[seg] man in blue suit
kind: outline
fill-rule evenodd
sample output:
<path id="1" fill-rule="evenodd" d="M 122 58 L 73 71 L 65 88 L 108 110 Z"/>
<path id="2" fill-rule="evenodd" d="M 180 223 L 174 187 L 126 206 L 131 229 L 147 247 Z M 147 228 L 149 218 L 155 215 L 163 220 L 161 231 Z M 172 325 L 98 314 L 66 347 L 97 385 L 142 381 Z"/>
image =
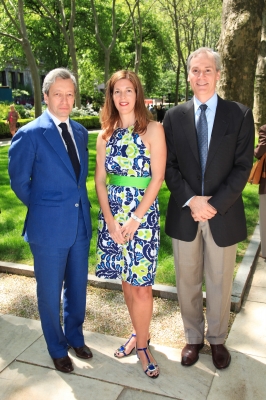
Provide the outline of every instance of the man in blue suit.
<path id="1" fill-rule="evenodd" d="M 88 359 L 92 357 L 90 349 L 85 345 L 82 327 L 85 318 L 88 257 L 91 234 L 90 205 L 87 194 L 86 181 L 88 170 L 88 132 L 83 126 L 69 119 L 75 99 L 76 81 L 71 72 L 62 67 L 49 72 L 43 83 L 43 95 L 48 108 L 41 116 L 20 129 L 13 138 L 9 152 L 9 171 L 12 189 L 28 209 L 23 232 L 24 238 L 29 244 L 34 257 L 34 268 L 37 284 L 38 305 L 42 327 L 48 350 L 57 370 L 64 372 L 74 371 L 72 361 L 68 355 L 69 348 L 73 348 L 78 357 Z M 60 323 L 60 299 L 63 287 L 63 330 Z"/>

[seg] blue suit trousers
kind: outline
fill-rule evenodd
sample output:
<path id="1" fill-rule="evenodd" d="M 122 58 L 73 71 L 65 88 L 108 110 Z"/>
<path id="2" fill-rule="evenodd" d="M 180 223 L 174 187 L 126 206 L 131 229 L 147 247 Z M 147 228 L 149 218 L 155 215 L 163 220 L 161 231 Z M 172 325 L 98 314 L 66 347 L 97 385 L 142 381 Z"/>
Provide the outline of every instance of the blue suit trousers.
<path id="1" fill-rule="evenodd" d="M 30 243 L 30 247 L 34 257 L 34 268 L 37 284 L 37 291 L 38 305 L 41 323 L 49 354 L 53 358 L 59 358 L 67 356 L 68 346 L 76 347 L 80 347 L 84 345 L 84 338 L 82 328 L 85 316 L 87 280 L 88 272 L 88 257 L 90 241 L 88 238 L 81 205 L 80 205 L 78 226 L 75 243 L 69 248 L 58 248 L 50 246 L 42 246 Z M 61 325 L 60 317 L 61 295 L 63 287 L 63 329 Z"/>

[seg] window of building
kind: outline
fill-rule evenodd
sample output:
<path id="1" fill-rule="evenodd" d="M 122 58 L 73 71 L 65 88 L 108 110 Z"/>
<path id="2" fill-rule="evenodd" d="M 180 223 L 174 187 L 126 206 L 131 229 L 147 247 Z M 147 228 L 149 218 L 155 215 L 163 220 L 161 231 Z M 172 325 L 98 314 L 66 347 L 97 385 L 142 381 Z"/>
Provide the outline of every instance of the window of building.
<path id="1" fill-rule="evenodd" d="M 13 89 L 17 88 L 16 87 L 16 80 L 15 73 L 16 72 L 10 71 L 8 73 L 8 81 L 9 87 L 11 87 Z"/>
<path id="2" fill-rule="evenodd" d="M 0 71 L 0 86 L 7 86 L 6 78 L 6 74 L 5 71 Z"/>
<path id="3" fill-rule="evenodd" d="M 24 85 L 24 74 L 20 72 L 17 74 L 18 85 L 19 84 L 20 86 Z"/>

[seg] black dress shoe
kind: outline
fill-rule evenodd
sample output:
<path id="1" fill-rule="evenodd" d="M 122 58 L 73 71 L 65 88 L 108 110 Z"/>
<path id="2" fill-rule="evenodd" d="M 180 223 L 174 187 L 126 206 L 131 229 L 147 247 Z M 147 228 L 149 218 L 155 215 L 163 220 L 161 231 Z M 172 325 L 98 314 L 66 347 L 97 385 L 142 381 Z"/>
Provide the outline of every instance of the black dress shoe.
<path id="1" fill-rule="evenodd" d="M 93 357 L 93 355 L 89 347 L 84 344 L 83 346 L 79 347 L 75 347 L 69 346 L 69 348 L 73 348 L 77 357 L 84 359 L 89 359 Z"/>
<path id="2" fill-rule="evenodd" d="M 199 358 L 199 351 L 203 348 L 204 344 L 205 343 L 200 343 L 202 344 L 186 344 L 181 353 L 182 360 L 181 358 L 181 364 L 184 366 L 191 366 L 197 362 Z"/>
<path id="3" fill-rule="evenodd" d="M 231 360 L 231 356 L 229 352 L 223 344 L 220 344 L 216 345 L 210 344 L 212 352 L 212 357 L 214 366 L 218 369 L 223 369 L 227 368 L 230 364 Z"/>
<path id="4" fill-rule="evenodd" d="M 67 354 L 67 356 L 60 358 L 53 358 L 53 363 L 54 361 L 55 368 L 61 372 L 68 373 L 72 372 L 74 370 L 72 362 L 69 356 Z"/>

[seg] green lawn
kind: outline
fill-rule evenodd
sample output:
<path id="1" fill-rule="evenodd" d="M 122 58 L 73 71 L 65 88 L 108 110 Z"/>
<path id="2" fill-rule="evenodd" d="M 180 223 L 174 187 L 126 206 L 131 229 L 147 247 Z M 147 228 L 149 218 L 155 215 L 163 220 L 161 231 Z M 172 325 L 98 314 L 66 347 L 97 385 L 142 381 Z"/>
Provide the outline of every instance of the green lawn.
<path id="1" fill-rule="evenodd" d="M 0 215 L 0 260 L 20 263 L 24 264 L 33 265 L 33 259 L 28 245 L 21 236 L 24 220 L 26 213 L 26 208 L 16 197 L 10 188 L 7 170 L 8 158 L 8 146 L 0 147 L 0 207 L 2 212 Z M 165 215 L 166 211 L 169 193 L 164 183 L 159 194 L 159 198 L 161 214 L 161 245 L 159 255 L 159 261 L 156 279 L 156 283 L 175 285 L 175 276 L 171 243 L 171 239 L 165 235 L 164 230 Z M 90 200 L 92 204 L 92 210 L 93 236 L 91 244 L 89 263 L 89 272 L 93 274 L 96 260 L 95 254 L 96 244 L 97 218 L 99 207 L 95 190 L 93 176 L 94 176 L 96 152 L 95 151 L 97 134 L 89 134 L 89 149 L 90 153 L 89 170 L 90 171 L 87 184 Z M 258 220 L 258 186 L 247 184 L 243 194 L 245 204 L 249 237 L 251 236 Z M 248 244 L 248 240 L 240 243 L 238 247 L 237 263 L 240 263 Z"/>

